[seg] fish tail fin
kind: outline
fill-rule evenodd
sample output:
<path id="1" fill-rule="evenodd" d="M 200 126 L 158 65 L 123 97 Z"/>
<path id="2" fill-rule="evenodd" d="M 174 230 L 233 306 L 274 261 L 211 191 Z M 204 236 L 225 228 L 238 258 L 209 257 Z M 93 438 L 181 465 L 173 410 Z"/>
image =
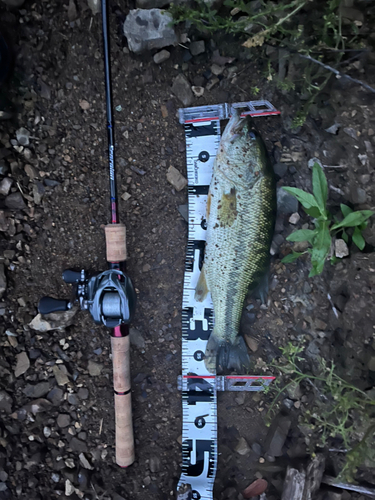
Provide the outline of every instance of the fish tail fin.
<path id="1" fill-rule="evenodd" d="M 207 370 L 211 373 L 220 372 L 233 369 L 240 373 L 246 373 L 250 366 L 250 358 L 248 354 L 246 344 L 242 336 L 237 337 L 235 344 L 218 339 L 217 333 L 214 328 L 207 343 L 205 355 L 205 363 Z"/>

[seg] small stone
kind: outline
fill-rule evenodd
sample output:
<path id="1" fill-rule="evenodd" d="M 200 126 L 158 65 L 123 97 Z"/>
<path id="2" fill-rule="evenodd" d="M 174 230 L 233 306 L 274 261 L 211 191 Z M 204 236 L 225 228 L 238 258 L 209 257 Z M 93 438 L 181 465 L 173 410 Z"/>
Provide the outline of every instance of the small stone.
<path id="1" fill-rule="evenodd" d="M 37 177 L 39 173 L 37 169 L 32 166 L 28 164 L 24 167 L 25 172 L 30 179 L 33 180 Z"/>
<path id="2" fill-rule="evenodd" d="M 69 446 L 72 450 L 72 451 L 80 453 L 87 453 L 87 444 L 75 437 L 73 437 L 70 442 L 69 445 Z"/>
<path id="3" fill-rule="evenodd" d="M 29 369 L 30 365 L 30 361 L 26 353 L 27 352 L 22 352 L 16 356 L 17 361 L 16 366 L 14 372 L 14 374 L 16 378 L 23 374 Z"/>
<path id="4" fill-rule="evenodd" d="M 294 213 L 298 211 L 298 200 L 293 196 L 282 188 L 277 188 L 277 208 L 278 212 L 286 214 L 290 214 Z"/>
<path id="5" fill-rule="evenodd" d="M 222 74 L 225 68 L 222 66 L 217 65 L 219 64 L 213 64 L 210 69 L 211 69 L 212 75 L 213 73 L 216 77 L 217 76 L 221 74 Z"/>
<path id="6" fill-rule="evenodd" d="M 5 391 L 4 390 L 0 390 L 0 411 L 3 411 L 8 414 L 12 413 L 12 408 L 13 400 L 11 396 Z"/>
<path id="7" fill-rule="evenodd" d="M 38 83 L 40 87 L 40 94 L 42 98 L 49 100 L 51 99 L 51 90 L 48 84 L 45 83 L 42 79 L 38 78 Z"/>
<path id="8" fill-rule="evenodd" d="M 333 124 L 333 125 L 326 129 L 324 130 L 328 133 L 335 135 L 337 135 L 339 128 L 340 130 L 340 125 L 336 123 Z"/>
<path id="9" fill-rule="evenodd" d="M 54 472 L 54 473 L 51 474 L 51 480 L 56 483 L 58 483 L 60 480 L 60 475 Z"/>
<path id="10" fill-rule="evenodd" d="M 168 110 L 167 108 L 163 103 L 160 107 L 162 116 L 164 119 L 168 117 Z"/>
<path id="11" fill-rule="evenodd" d="M 89 390 L 87 388 L 83 388 L 83 387 L 79 389 L 77 394 L 80 399 L 83 400 L 87 400 L 89 396 Z"/>
<path id="12" fill-rule="evenodd" d="M 277 457 L 282 455 L 282 449 L 286 440 L 291 425 L 291 421 L 289 417 L 284 417 L 279 419 L 278 425 L 276 427 L 272 426 L 270 430 L 266 439 L 269 443 L 267 451 L 267 455 L 270 457 Z"/>
<path id="13" fill-rule="evenodd" d="M 13 180 L 9 177 L 5 177 L 0 183 L 0 193 L 1 195 L 6 196 L 8 195 L 10 190 L 13 183 Z"/>
<path id="14" fill-rule="evenodd" d="M 80 106 L 82 110 L 87 110 L 91 107 L 90 106 L 89 102 L 83 99 L 81 100 L 79 100 L 79 106 Z"/>
<path id="15" fill-rule="evenodd" d="M 206 90 L 209 91 L 216 85 L 219 83 L 219 79 L 217 77 L 213 77 L 215 78 L 212 78 L 208 81 L 206 86 Z"/>
<path id="16" fill-rule="evenodd" d="M 44 396 L 49 393 L 50 387 L 50 385 L 48 381 L 43 381 L 45 382 L 40 382 L 36 384 L 27 384 L 25 388 L 22 391 L 24 395 L 30 398 L 35 399 L 40 398 Z"/>
<path id="17" fill-rule="evenodd" d="M 125 201 L 129 200 L 131 198 L 131 194 L 127 192 L 126 192 L 121 195 L 121 199 Z"/>
<path id="18" fill-rule="evenodd" d="M 195 56 L 205 52 L 205 42 L 202 40 L 198 41 L 191 42 L 189 49 L 192 55 Z"/>
<path id="19" fill-rule="evenodd" d="M 191 105 L 194 99 L 194 96 L 192 92 L 190 84 L 187 78 L 183 74 L 179 74 L 174 78 L 172 86 L 172 91 L 176 96 L 182 103 L 186 107 Z"/>
<path id="20" fill-rule="evenodd" d="M 167 179 L 170 184 L 178 191 L 180 191 L 187 186 L 188 181 L 187 180 L 175 167 L 171 166 L 170 166 L 167 172 Z"/>
<path id="21" fill-rule="evenodd" d="M 85 453 L 80 453 L 79 455 L 79 459 L 81 464 L 84 468 L 89 470 L 93 470 L 94 468 L 90 463 L 84 454 Z"/>
<path id="22" fill-rule="evenodd" d="M 300 218 L 300 216 L 298 212 L 294 212 L 289 218 L 289 223 L 295 225 L 299 222 Z"/>
<path id="23" fill-rule="evenodd" d="M 263 479 L 257 479 L 249 485 L 242 493 L 243 498 L 246 499 L 257 497 L 265 492 L 268 486 L 267 480 Z"/>
<path id="24" fill-rule="evenodd" d="M 248 454 L 251 450 L 245 438 L 241 437 L 238 442 L 237 447 L 236 445 L 235 450 L 239 455 L 243 456 Z"/>
<path id="25" fill-rule="evenodd" d="M 322 320 L 318 318 L 314 320 L 314 325 L 317 330 L 325 331 L 327 328 L 327 323 Z"/>
<path id="26" fill-rule="evenodd" d="M 103 365 L 99 363 L 89 360 L 88 365 L 88 371 L 91 376 L 98 376 L 100 375 L 103 368 Z"/>
<path id="27" fill-rule="evenodd" d="M 64 392 L 61 388 L 57 387 L 55 387 L 48 393 L 47 398 L 53 405 L 58 406 L 63 401 L 64 397 Z"/>
<path id="28" fill-rule="evenodd" d="M 66 479 L 65 484 L 65 495 L 67 496 L 71 496 L 74 492 L 75 494 L 75 489 L 73 485 L 69 479 Z"/>
<path id="29" fill-rule="evenodd" d="M 33 193 L 34 203 L 38 206 L 41 202 L 45 192 L 45 188 L 42 182 L 35 181 L 33 185 Z"/>
<path id="30" fill-rule="evenodd" d="M 204 94 L 204 87 L 200 86 L 192 86 L 192 90 L 195 96 L 198 97 L 202 97 Z"/>
<path id="31" fill-rule="evenodd" d="M 68 11 L 68 18 L 69 22 L 71 22 L 75 21 L 78 17 L 77 9 L 75 4 L 74 0 L 69 0 Z"/>
<path id="32" fill-rule="evenodd" d="M 338 258 L 343 258 L 348 256 L 349 255 L 349 251 L 348 247 L 346 243 L 343 239 L 336 239 L 335 242 L 335 256 Z"/>
<path id="33" fill-rule="evenodd" d="M 64 428 L 70 425 L 70 415 L 66 414 L 59 414 L 57 419 L 57 423 L 58 427 L 63 428 Z"/>
<path id="34" fill-rule="evenodd" d="M 156 473 L 160 471 L 161 469 L 161 462 L 159 457 L 155 456 L 150 458 L 149 467 L 150 465 L 150 470 L 152 473 Z"/>
<path id="35" fill-rule="evenodd" d="M 4 482 L 7 481 L 8 477 L 8 473 L 7 475 L 6 471 L 2 470 L 0 472 L 0 481 Z"/>
<path id="36" fill-rule="evenodd" d="M 53 373 L 56 379 L 57 384 L 61 386 L 68 384 L 69 380 L 68 376 L 67 375 L 63 370 L 62 367 L 65 365 L 59 365 L 61 366 L 61 370 L 60 367 L 58 365 L 54 365 L 53 368 Z"/>
<path id="37" fill-rule="evenodd" d="M 274 170 L 275 175 L 280 179 L 284 177 L 288 170 L 288 165 L 284 163 L 278 162 L 280 163 L 276 163 L 273 168 Z"/>
<path id="38" fill-rule="evenodd" d="M 68 468 L 73 469 L 75 466 L 74 460 L 72 458 L 68 458 L 65 460 L 65 464 Z"/>
<path id="39" fill-rule="evenodd" d="M 135 346 L 140 349 L 144 349 L 145 347 L 145 340 L 143 336 L 140 331 L 133 327 L 131 327 L 129 331 L 129 337 L 131 345 Z"/>
<path id="40" fill-rule="evenodd" d="M 22 146 L 26 146 L 30 144 L 29 143 L 30 132 L 26 129 L 22 127 L 16 131 L 16 136 L 18 144 Z"/>
<path id="41" fill-rule="evenodd" d="M 259 346 L 259 342 L 254 338 L 248 335 L 244 335 L 244 338 L 247 345 L 252 352 L 256 352 L 257 351 Z"/>
<path id="42" fill-rule="evenodd" d="M 160 64 L 164 62 L 170 58 L 170 52 L 164 49 L 164 50 L 161 51 L 157 53 L 153 56 L 153 61 L 154 59 L 155 64 Z"/>
<path id="43" fill-rule="evenodd" d="M 52 432 L 50 427 L 45 426 L 43 429 L 43 433 L 46 438 L 49 438 L 51 436 Z"/>
<path id="44" fill-rule="evenodd" d="M 343 128 L 343 131 L 349 136 L 356 140 L 358 139 L 357 131 L 355 129 L 348 127 L 347 128 Z"/>
<path id="45" fill-rule="evenodd" d="M 178 210 L 180 214 L 184 219 L 187 223 L 188 221 L 188 205 L 186 204 L 182 205 L 180 205 L 178 206 Z"/>
<path id="46" fill-rule="evenodd" d="M 367 199 L 367 194 L 365 190 L 361 188 L 357 187 L 353 189 L 351 193 L 351 200 L 353 204 L 362 204 L 366 203 Z"/>
<path id="47" fill-rule="evenodd" d="M 21 210 L 26 208 L 26 205 L 20 192 L 16 192 L 9 195 L 5 198 L 5 204 L 9 209 L 16 210 Z"/>

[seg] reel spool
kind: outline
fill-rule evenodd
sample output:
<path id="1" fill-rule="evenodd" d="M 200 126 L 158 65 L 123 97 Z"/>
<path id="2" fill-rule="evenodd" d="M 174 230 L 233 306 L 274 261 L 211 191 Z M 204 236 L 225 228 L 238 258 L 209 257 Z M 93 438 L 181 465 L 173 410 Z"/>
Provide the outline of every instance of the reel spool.
<path id="1" fill-rule="evenodd" d="M 91 277 L 87 285 L 87 307 L 95 323 L 102 324 L 107 327 L 113 328 L 121 324 L 127 324 L 131 322 L 135 310 L 136 296 L 131 280 L 124 273 L 119 270 L 112 269 L 103 272 L 96 276 Z"/>

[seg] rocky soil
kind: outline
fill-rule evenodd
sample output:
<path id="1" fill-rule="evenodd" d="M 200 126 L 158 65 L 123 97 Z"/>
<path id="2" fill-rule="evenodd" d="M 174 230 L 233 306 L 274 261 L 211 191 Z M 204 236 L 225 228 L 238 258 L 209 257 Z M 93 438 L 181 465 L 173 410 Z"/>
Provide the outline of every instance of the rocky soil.
<path id="1" fill-rule="evenodd" d="M 122 0 L 110 7 L 113 97 L 121 220 L 127 225 L 129 259 L 126 267 L 136 287 L 139 305 L 131 331 L 132 355 L 133 410 L 137 461 L 127 470 L 118 469 L 114 461 L 114 418 L 109 334 L 85 313 L 74 311 L 44 320 L 36 315 L 38 300 L 45 295 L 68 299 L 72 290 L 60 278 L 65 268 L 105 270 L 104 226 L 109 220 L 107 153 L 102 48 L 100 19 L 83 0 L 27 2 L 11 9 L 9 0 L 0 4 L 1 30 L 12 49 L 14 69 L 1 88 L 1 101 L 13 109 L 13 118 L 0 122 L 0 498 L 136 500 L 173 498 L 180 473 L 181 399 L 175 384 L 180 371 L 181 305 L 187 225 L 178 208 L 187 203 L 186 187 L 178 191 L 166 179 L 171 166 L 186 176 L 184 134 L 176 115 L 178 107 L 267 98 L 282 112 L 280 117 L 261 118 L 257 123 L 274 162 L 279 184 L 311 189 L 310 158 L 320 158 L 328 178 L 330 210 L 337 213 L 340 202 L 358 209 L 375 209 L 374 165 L 375 125 L 373 94 L 344 80 L 333 80 L 302 128 L 290 128 L 300 97 L 292 92 L 279 91 L 268 78 L 264 67 L 246 58 L 236 42 L 227 37 L 210 39 L 181 26 L 171 43 L 134 54 L 123 34 L 123 24 L 131 6 Z M 273 246 L 269 297 L 266 306 L 253 297 L 246 301 L 242 325 L 252 355 L 254 373 L 276 373 L 270 366 L 280 355 L 279 348 L 289 341 L 305 342 L 309 358 L 334 360 L 341 375 L 367 391 L 375 382 L 375 352 L 374 335 L 375 238 L 373 218 L 366 232 L 367 245 L 363 254 L 351 246 L 351 255 L 332 267 L 328 262 L 322 275 L 308 280 L 309 262 L 303 259 L 287 266 L 279 261 L 291 248 L 285 239 L 291 231 L 312 223 L 293 198 L 280 190 L 278 218 Z M 272 396 L 261 394 L 219 394 L 219 467 L 215 492 L 216 500 L 243 499 L 241 491 L 258 477 L 268 480 L 267 500 L 280 498 L 286 466 L 308 459 L 307 443 L 296 423 L 308 397 L 302 389 L 284 398 L 282 411 L 268 430 L 265 416 Z M 369 57 L 350 69 L 371 85 L 375 84 L 373 59 Z M 324 487 L 320 498 L 342 500 L 365 498 L 339 489 L 335 494 Z M 375 476 L 360 470 L 358 478 L 375 487 Z M 269 49 L 270 60 L 278 61 L 277 47 Z"/>

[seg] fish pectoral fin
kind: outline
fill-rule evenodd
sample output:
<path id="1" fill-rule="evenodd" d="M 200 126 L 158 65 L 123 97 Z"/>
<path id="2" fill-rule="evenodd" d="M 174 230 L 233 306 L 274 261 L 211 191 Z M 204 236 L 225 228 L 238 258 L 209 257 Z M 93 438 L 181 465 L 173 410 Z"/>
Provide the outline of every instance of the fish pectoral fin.
<path id="1" fill-rule="evenodd" d="M 221 198 L 218 202 L 217 216 L 221 226 L 228 226 L 228 227 L 232 226 L 236 219 L 237 215 L 237 209 L 236 188 L 232 187 L 229 193 L 224 193 Z"/>
<path id="2" fill-rule="evenodd" d="M 204 266 L 203 266 L 196 286 L 195 293 L 195 300 L 202 302 L 204 301 L 209 291 L 207 284 L 206 279 L 204 268 Z"/>

